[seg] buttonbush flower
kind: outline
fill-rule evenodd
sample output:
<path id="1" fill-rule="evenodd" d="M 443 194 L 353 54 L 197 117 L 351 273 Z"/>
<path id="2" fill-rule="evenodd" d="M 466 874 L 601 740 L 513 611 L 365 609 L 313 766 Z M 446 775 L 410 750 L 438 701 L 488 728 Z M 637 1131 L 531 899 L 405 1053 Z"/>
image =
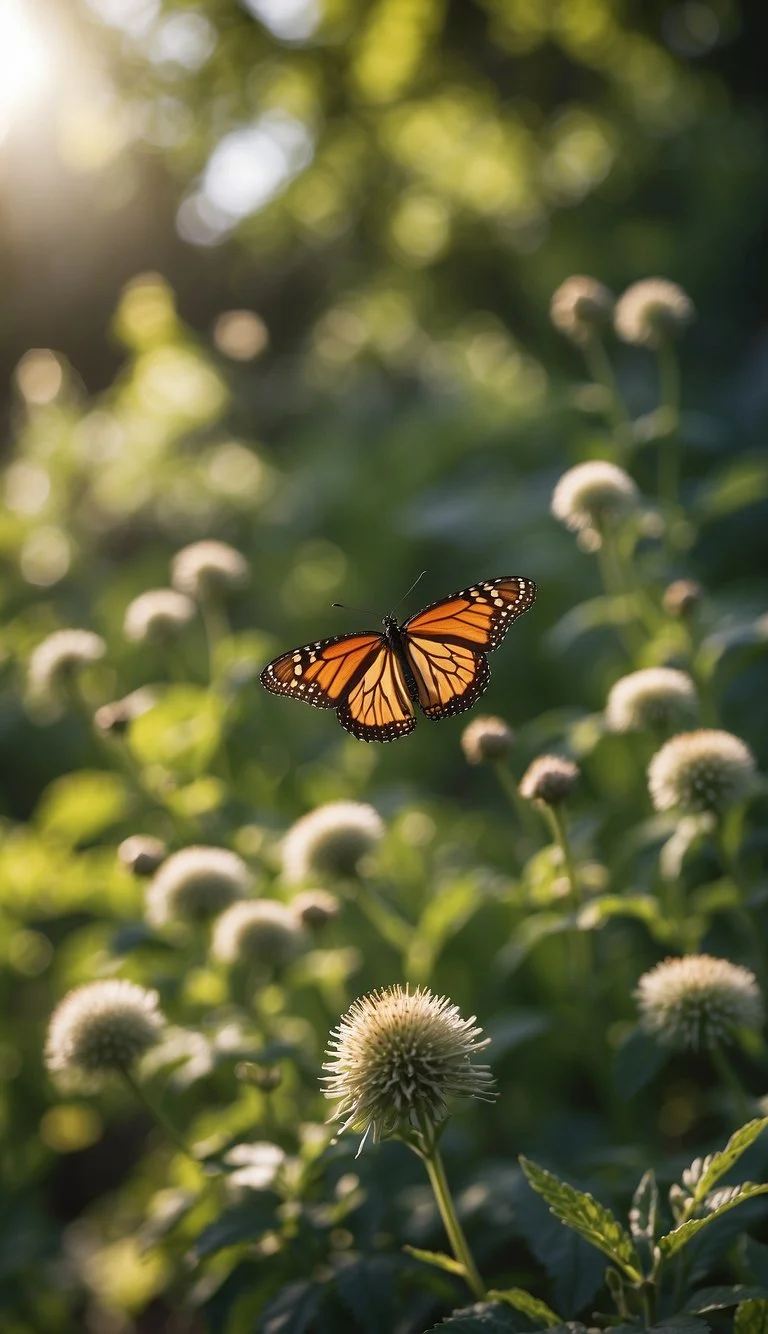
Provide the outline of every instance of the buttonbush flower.
<path id="1" fill-rule="evenodd" d="M 467 761 L 472 764 L 492 763 L 505 758 L 514 746 L 515 738 L 514 732 L 503 719 L 495 716 L 481 716 L 476 717 L 464 730 L 461 739 L 461 746 Z"/>
<path id="2" fill-rule="evenodd" d="M 694 719 L 698 710 L 698 699 L 695 684 L 688 673 L 668 667 L 654 667 L 640 670 L 626 675 L 616 682 L 609 692 L 605 713 L 607 725 L 613 732 L 625 732 L 638 730 L 671 728 Z"/>
<path id="3" fill-rule="evenodd" d="M 178 920 L 200 923 L 219 914 L 235 900 L 243 897 L 251 887 L 252 877 L 244 861 L 234 852 L 219 847 L 192 846 L 175 853 L 164 862 L 147 888 L 146 901 L 146 916 L 154 926 L 163 926 Z"/>
<path id="4" fill-rule="evenodd" d="M 122 735 L 134 719 L 149 711 L 158 702 L 158 692 L 149 685 L 137 689 L 122 699 L 101 706 L 94 715 L 94 722 L 100 731 L 116 735 Z"/>
<path id="5" fill-rule="evenodd" d="M 273 969 L 284 967 L 300 953 L 305 944 L 304 934 L 294 915 L 288 907 L 274 900 L 251 900 L 234 903 L 218 918 L 214 927 L 212 950 L 215 957 L 224 963 L 241 965 L 256 964 Z"/>
<path id="6" fill-rule="evenodd" d="M 572 467 L 559 480 L 552 495 L 551 508 L 553 515 L 572 531 L 581 532 L 589 530 L 598 532 L 622 519 L 627 514 L 639 506 L 639 491 L 633 479 L 621 467 L 606 461 L 592 460 Z"/>
<path id="7" fill-rule="evenodd" d="M 134 642 L 168 639 L 189 623 L 196 614 L 195 604 L 189 596 L 174 589 L 157 589 L 146 591 L 133 600 L 126 609 L 123 627 L 125 638 Z"/>
<path id="8" fill-rule="evenodd" d="M 451 1097 L 473 1097 L 490 1101 L 496 1096 L 493 1076 L 488 1066 L 473 1064 L 473 1057 L 487 1046 L 490 1039 L 481 1039 L 482 1030 L 475 1026 L 475 1016 L 464 1021 L 454 1003 L 419 987 L 414 991 L 398 986 L 374 992 L 354 1002 L 330 1036 L 325 1069 L 331 1073 L 323 1078 L 325 1096 L 339 1102 L 334 1117 L 342 1123 L 340 1129 L 363 1132 L 363 1144 L 370 1133 L 374 1141 L 415 1130 L 432 1132 L 445 1119 Z"/>
<path id="9" fill-rule="evenodd" d="M 165 1021 L 159 1009 L 157 993 L 126 980 L 109 979 L 86 984 L 70 992 L 57 1007 L 50 1020 L 45 1057 L 47 1066 L 52 1073 L 96 1085 L 108 1074 L 132 1069 L 138 1061 L 160 1038 Z"/>
<path id="10" fill-rule="evenodd" d="M 168 855 L 166 844 L 160 839 L 150 835 L 136 834 L 124 839 L 118 847 L 118 858 L 122 865 L 135 874 L 140 876 L 153 874 Z"/>
<path id="11" fill-rule="evenodd" d="M 755 760 L 747 745 L 737 737 L 725 731 L 710 729 L 701 729 L 674 736 L 653 756 L 648 769 L 648 781 L 651 798 L 656 811 L 678 810 L 684 814 L 695 814 L 709 811 L 721 813 L 747 796 L 754 785 L 756 773 Z"/>
<path id="12" fill-rule="evenodd" d="M 97 634 L 79 629 L 64 629 L 53 633 L 44 639 L 34 650 L 28 664 L 28 686 L 32 697 L 55 699 L 80 671 L 104 657 L 107 650 L 106 642 Z"/>
<path id="13" fill-rule="evenodd" d="M 670 584 L 666 589 L 663 596 L 663 606 L 669 615 L 680 619 L 684 619 L 692 614 L 700 605 L 703 595 L 702 586 L 696 581 L 689 579 L 679 579 Z"/>
<path id="14" fill-rule="evenodd" d="M 614 321 L 617 334 L 624 342 L 656 348 L 663 342 L 681 334 L 695 317 L 695 309 L 691 300 L 679 285 L 665 279 L 653 278 L 640 281 L 630 286 L 619 299 L 616 306 Z"/>
<path id="15" fill-rule="evenodd" d="M 385 833 L 383 820 L 371 805 L 353 801 L 337 801 L 320 806 L 297 821 L 288 831 L 282 843 L 283 878 L 289 883 L 300 883 L 318 875 L 351 876 L 356 874 L 360 860 L 378 846 Z"/>
<path id="16" fill-rule="evenodd" d="M 172 560 L 172 583 L 175 589 L 198 600 L 211 592 L 225 591 L 243 586 L 249 579 L 249 564 L 245 557 L 233 547 L 220 541 L 206 540 L 191 544 L 178 552 Z"/>
<path id="17" fill-rule="evenodd" d="M 290 907 L 295 917 L 304 926 L 314 932 L 322 931 L 328 924 L 332 920 L 340 914 L 341 904 L 337 897 L 322 889 L 306 890 L 296 895 L 292 900 Z"/>
<path id="18" fill-rule="evenodd" d="M 550 307 L 550 317 L 558 330 L 576 344 L 584 345 L 595 332 L 603 329 L 610 321 L 614 308 L 614 297 L 607 287 L 593 278 L 577 275 L 565 280 L 552 296 Z"/>
<path id="19" fill-rule="evenodd" d="M 519 788 L 520 795 L 528 800 L 537 800 L 549 806 L 556 806 L 566 799 L 581 774 L 578 767 L 573 761 L 555 755 L 543 755 L 534 760 L 528 768 L 520 781 Z"/>
<path id="20" fill-rule="evenodd" d="M 751 971 L 727 960 L 706 955 L 690 955 L 679 958 L 668 958 L 641 976 L 635 995 L 641 1015 L 641 1026 L 665 1045 L 675 1049 L 695 1048 L 711 1048 L 722 1042 L 732 1042 L 738 1029 L 759 1030 L 763 1017 L 763 1002 L 755 976 Z"/>

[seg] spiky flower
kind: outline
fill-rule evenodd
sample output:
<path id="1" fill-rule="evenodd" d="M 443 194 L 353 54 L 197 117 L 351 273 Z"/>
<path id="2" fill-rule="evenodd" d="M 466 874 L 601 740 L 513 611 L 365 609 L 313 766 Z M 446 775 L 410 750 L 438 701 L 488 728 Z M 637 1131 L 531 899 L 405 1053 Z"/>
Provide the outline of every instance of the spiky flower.
<path id="1" fill-rule="evenodd" d="M 140 1058 L 160 1039 L 165 1020 L 158 1007 L 158 994 L 129 981 L 111 979 L 86 984 L 70 992 L 57 1007 L 50 1020 L 45 1055 L 46 1064 L 53 1074 L 95 1085 L 111 1073 L 132 1069 Z"/>
<path id="2" fill-rule="evenodd" d="M 755 783 L 756 769 L 754 758 L 746 743 L 729 732 L 712 729 L 701 729 L 680 734 L 668 740 L 653 757 L 648 768 L 648 781 L 651 798 L 656 811 L 679 810 L 683 815 L 709 811 L 719 814 L 747 796 Z"/>
<path id="3" fill-rule="evenodd" d="M 201 923 L 219 914 L 235 900 L 244 896 L 251 887 L 252 877 L 244 861 L 234 851 L 216 847 L 192 846 L 175 853 L 164 862 L 147 888 L 146 901 L 146 917 L 154 926 L 163 926 L 178 920 L 195 923 Z"/>
<path id="4" fill-rule="evenodd" d="M 489 716 L 477 716 L 464 730 L 461 737 L 461 747 L 469 764 L 493 763 L 505 758 L 515 745 L 515 733 L 501 717 Z"/>
<path id="5" fill-rule="evenodd" d="M 140 594 L 127 607 L 124 618 L 123 631 L 126 638 L 132 642 L 159 641 L 167 640 L 189 624 L 196 614 L 196 605 L 188 595 L 173 589 L 153 589 Z"/>
<path id="6" fill-rule="evenodd" d="M 385 833 L 382 819 L 373 807 L 365 803 L 342 800 L 321 805 L 297 821 L 289 830 L 282 843 L 283 878 L 290 884 L 301 883 L 316 876 L 328 875 L 337 877 L 354 876 L 363 857 L 373 852 Z"/>
<path id="7" fill-rule="evenodd" d="M 98 635 L 89 631 L 74 629 L 65 629 L 52 633 L 36 646 L 29 661 L 27 678 L 30 695 L 38 699 L 56 699 L 83 669 L 104 657 L 107 650 L 106 642 Z"/>
<path id="8" fill-rule="evenodd" d="M 310 889 L 296 895 L 291 902 L 291 909 L 295 917 L 305 927 L 314 933 L 319 933 L 340 913 L 341 903 L 336 896 L 322 889 Z"/>
<path id="9" fill-rule="evenodd" d="M 490 1042 L 475 1025 L 475 1016 L 462 1020 L 458 1008 L 446 997 L 435 997 L 429 990 L 419 987 L 414 991 L 398 986 L 370 994 L 354 1002 L 330 1036 L 325 1069 L 331 1073 L 323 1078 L 325 1096 L 339 1103 L 333 1119 L 341 1121 L 341 1130 L 351 1129 L 363 1133 L 363 1144 L 370 1133 L 375 1141 L 413 1130 L 430 1133 L 445 1119 L 451 1097 L 474 1097 L 489 1101 L 495 1097 L 494 1080 L 489 1066 L 473 1064 L 471 1059 Z"/>
<path id="10" fill-rule="evenodd" d="M 217 920 L 214 927 L 212 950 L 215 957 L 223 963 L 234 965 L 256 964 L 269 969 L 281 968 L 291 962 L 302 950 L 306 942 L 303 931 L 289 908 L 275 900 L 249 900 L 232 904 Z"/>
<path id="11" fill-rule="evenodd" d="M 668 958 L 640 977 L 635 996 L 640 1010 L 642 1027 L 657 1037 L 661 1043 L 672 1048 L 711 1048 L 722 1042 L 732 1042 L 737 1030 L 758 1030 L 763 1022 L 763 1002 L 755 976 L 752 972 L 727 960 L 706 955 L 690 955 L 679 958 Z"/>
<path id="12" fill-rule="evenodd" d="M 524 774 L 519 785 L 520 795 L 528 800 L 536 800 L 550 806 L 558 805 L 567 798 L 580 775 L 579 767 L 572 761 L 556 755 L 542 755 L 533 761 Z"/>
<path id="13" fill-rule="evenodd" d="M 686 619 L 697 609 L 701 602 L 703 595 L 702 586 L 696 581 L 689 579 L 674 580 L 666 589 L 663 596 L 663 605 L 668 614 L 678 619 Z"/>
<path id="14" fill-rule="evenodd" d="M 624 342 L 656 348 L 665 341 L 677 337 L 693 321 L 696 312 L 692 301 L 680 286 L 673 282 L 658 277 L 637 282 L 630 286 L 618 300 L 615 311 L 614 321 L 617 334 Z"/>
<path id="15" fill-rule="evenodd" d="M 698 709 L 698 699 L 695 684 L 688 673 L 668 667 L 653 667 L 627 674 L 614 684 L 608 695 L 605 712 L 607 726 L 614 732 L 672 728 L 695 719 Z"/>
<path id="16" fill-rule="evenodd" d="M 166 844 L 160 839 L 151 835 L 137 834 L 124 839 L 118 847 L 118 861 L 134 874 L 140 876 L 150 875 L 155 872 L 168 855 Z"/>
<path id="17" fill-rule="evenodd" d="M 614 308 L 614 297 L 607 287 L 591 277 L 576 275 L 565 280 L 551 297 L 550 316 L 555 327 L 573 342 L 580 345 L 585 344 L 594 333 L 604 328 L 610 321 Z"/>
<path id="18" fill-rule="evenodd" d="M 607 527 L 614 525 L 639 505 L 639 492 L 635 482 L 623 469 L 612 463 L 600 460 L 591 460 L 571 468 L 559 480 L 552 495 L 551 508 L 552 514 L 573 532 L 591 531 L 599 533 Z"/>
<path id="19" fill-rule="evenodd" d="M 101 706 L 94 715 L 94 722 L 100 731 L 116 735 L 122 735 L 134 719 L 149 711 L 158 702 L 158 693 L 152 686 L 139 687 L 124 698 Z"/>
<path id="20" fill-rule="evenodd" d="M 178 552 L 172 560 L 172 583 L 175 589 L 198 600 L 211 592 L 220 592 L 239 587 L 247 583 L 249 576 L 249 564 L 244 556 L 228 544 L 213 540 L 204 540 L 189 545 Z"/>

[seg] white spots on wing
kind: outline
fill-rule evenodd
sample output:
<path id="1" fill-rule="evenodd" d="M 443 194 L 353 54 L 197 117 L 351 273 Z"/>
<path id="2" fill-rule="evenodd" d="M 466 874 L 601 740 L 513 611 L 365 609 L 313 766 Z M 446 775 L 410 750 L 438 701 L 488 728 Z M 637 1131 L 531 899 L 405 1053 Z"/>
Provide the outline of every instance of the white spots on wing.
<path id="1" fill-rule="evenodd" d="M 302 674 L 302 670 L 301 666 L 297 664 L 294 668 L 294 675 L 299 678 Z"/>

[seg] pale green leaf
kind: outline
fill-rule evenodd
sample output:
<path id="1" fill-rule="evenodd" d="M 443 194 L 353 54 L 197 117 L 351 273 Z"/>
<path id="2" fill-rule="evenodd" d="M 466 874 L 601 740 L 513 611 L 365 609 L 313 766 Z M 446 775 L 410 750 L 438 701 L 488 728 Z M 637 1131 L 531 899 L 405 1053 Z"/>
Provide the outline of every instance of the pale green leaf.
<path id="1" fill-rule="evenodd" d="M 659 1193 L 654 1171 L 648 1170 L 643 1176 L 633 1196 L 629 1217 L 631 1233 L 635 1241 L 651 1245 L 655 1237 L 658 1219 L 658 1207 Z"/>
<path id="2" fill-rule="evenodd" d="M 599 1203 L 589 1194 L 578 1190 L 521 1155 L 520 1162 L 529 1183 L 545 1200 L 556 1217 L 605 1254 L 634 1281 L 639 1281 L 642 1277 L 640 1260 L 630 1237 L 609 1209 Z"/>
<path id="3" fill-rule="evenodd" d="M 120 775 L 106 771 L 80 770 L 58 778 L 48 786 L 42 796 L 37 810 L 36 821 L 42 832 L 71 847 L 92 842 L 108 829 L 126 818 L 131 806 L 131 796 L 124 780 Z"/>
<path id="4" fill-rule="evenodd" d="M 755 1300 L 745 1300 L 736 1309 L 734 1321 L 734 1334 L 768 1334 L 768 1300 L 762 1299 Z"/>
<path id="5" fill-rule="evenodd" d="M 704 1217 L 687 1221 L 671 1232 L 660 1238 L 659 1245 L 663 1258 L 668 1259 L 679 1251 L 705 1227 L 737 1205 L 751 1199 L 768 1193 L 768 1184 L 746 1183 L 727 1191 L 727 1198 Z"/>
<path id="6" fill-rule="evenodd" d="M 768 1126 L 768 1117 L 755 1119 L 743 1125 L 732 1135 L 724 1149 L 713 1154 L 704 1159 L 696 1159 L 683 1174 L 683 1183 L 691 1193 L 696 1203 L 701 1202 L 709 1194 L 720 1179 L 732 1168 L 742 1155 Z"/>
<path id="7" fill-rule="evenodd" d="M 738 1284 L 708 1287 L 701 1289 L 688 1298 L 683 1308 L 685 1312 L 700 1313 L 728 1308 L 747 1301 L 768 1299 L 768 1287 Z"/>
<path id="8" fill-rule="evenodd" d="M 144 766 L 157 766 L 170 770 L 181 778 L 192 781 L 203 773 L 218 749 L 222 733 L 224 704 L 220 697 L 198 686 L 184 683 L 170 688 L 156 705 L 133 721 L 129 733 L 129 745 L 137 760 Z"/>
<path id="9" fill-rule="evenodd" d="M 465 1273 L 464 1266 L 453 1258 L 443 1253 L 429 1251 L 406 1245 L 402 1249 L 412 1257 L 421 1262 L 462 1277 Z"/>
<path id="10" fill-rule="evenodd" d="M 489 1298 L 503 1303 L 510 1306 L 528 1316 L 535 1321 L 548 1328 L 562 1323 L 562 1317 L 558 1316 L 547 1304 L 533 1296 L 523 1289 L 514 1287 L 506 1290 L 490 1290 L 488 1294 Z"/>

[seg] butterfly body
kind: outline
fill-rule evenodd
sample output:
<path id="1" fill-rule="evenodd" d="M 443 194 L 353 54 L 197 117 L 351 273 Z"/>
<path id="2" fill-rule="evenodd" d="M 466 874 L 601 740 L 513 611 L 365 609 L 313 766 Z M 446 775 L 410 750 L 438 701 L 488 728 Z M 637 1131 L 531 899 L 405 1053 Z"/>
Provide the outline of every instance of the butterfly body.
<path id="1" fill-rule="evenodd" d="M 504 576 L 471 586 L 429 605 L 400 625 L 392 614 L 383 619 L 383 630 L 340 635 L 295 649 L 274 659 L 261 673 L 262 684 L 273 693 L 291 696 L 321 708 L 335 708 L 340 725 L 361 740 L 385 742 L 407 734 L 416 726 L 415 705 L 430 719 L 437 720 L 463 712 L 474 704 L 489 684 L 490 674 L 486 654 L 499 646 L 510 624 L 533 604 L 536 594 L 535 584 L 522 576 Z"/>

